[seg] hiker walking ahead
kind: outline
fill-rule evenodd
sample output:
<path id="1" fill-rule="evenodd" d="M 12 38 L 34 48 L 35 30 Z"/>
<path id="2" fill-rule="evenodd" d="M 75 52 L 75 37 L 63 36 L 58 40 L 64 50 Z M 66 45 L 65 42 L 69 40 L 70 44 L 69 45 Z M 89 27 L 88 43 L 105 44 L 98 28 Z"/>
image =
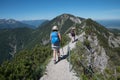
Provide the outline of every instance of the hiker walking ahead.
<path id="1" fill-rule="evenodd" d="M 60 47 L 61 36 L 60 33 L 58 31 L 58 27 L 57 26 L 53 26 L 52 31 L 50 35 L 50 38 L 52 46 L 53 53 L 54 63 L 56 63 L 56 55 L 58 55 L 58 62 L 60 59 L 60 49 L 59 51 Z"/>
<path id="2" fill-rule="evenodd" d="M 72 38 L 72 42 L 76 41 L 75 40 L 75 27 L 73 27 L 72 29 L 71 27 L 71 33 L 70 31 Z"/>

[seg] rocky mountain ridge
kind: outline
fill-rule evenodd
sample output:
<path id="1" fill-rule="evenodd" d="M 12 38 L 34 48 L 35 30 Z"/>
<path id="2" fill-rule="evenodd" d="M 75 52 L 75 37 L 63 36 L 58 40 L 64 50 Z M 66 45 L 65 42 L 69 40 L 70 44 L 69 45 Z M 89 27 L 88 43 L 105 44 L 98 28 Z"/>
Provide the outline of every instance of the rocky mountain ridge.
<path id="1" fill-rule="evenodd" d="M 76 25 L 76 27 L 78 35 L 79 35 L 83 34 L 82 35 L 79 39 L 81 44 L 83 45 L 79 44 L 77 48 L 75 49 L 74 54 L 77 53 L 78 55 L 78 59 L 79 57 L 78 62 L 80 58 L 80 60 L 82 60 L 85 65 L 89 68 L 89 67 L 93 69 L 95 73 L 99 73 L 102 74 L 102 77 L 107 76 L 106 79 L 110 80 L 111 75 L 115 74 L 114 70 L 118 69 L 118 68 L 120 65 L 119 63 L 116 63 L 120 61 L 120 59 L 117 57 L 120 57 L 119 54 L 119 50 L 117 49 L 120 49 L 120 36 L 118 36 L 113 33 L 103 26 L 96 22 L 90 19 L 87 19 L 85 20 L 80 24 Z M 107 70 L 111 71 L 113 73 L 108 73 Z M 114 78 L 119 75 L 116 74 L 114 77 Z M 76 62 L 77 66 L 79 65 Z M 119 74 L 119 71 L 116 72 Z M 79 71 L 78 73 L 80 74 Z M 79 66 L 80 68 L 80 65 Z M 90 73 L 91 75 L 91 72 Z"/>
<path id="2" fill-rule="evenodd" d="M 116 67 L 120 66 L 120 63 L 118 63 L 120 60 L 119 49 L 120 51 L 120 36 L 118 36 L 113 33 L 103 26 L 96 22 L 91 19 L 87 19 L 74 16 L 70 14 L 63 14 L 56 17 L 50 21 L 48 23 L 41 26 L 34 30 L 30 30 L 30 36 L 29 34 L 26 38 L 25 36 L 24 39 L 27 42 L 24 48 L 26 49 L 30 49 L 34 47 L 35 45 L 40 44 L 44 46 L 47 45 L 49 45 L 49 35 L 53 26 L 56 25 L 57 25 L 61 34 L 61 35 L 65 35 L 65 38 L 69 33 L 71 28 L 74 27 L 76 28 L 76 34 L 79 35 L 77 36 L 82 35 L 81 37 L 78 37 L 78 41 L 79 39 L 81 44 L 82 42 L 82 45 L 79 44 L 79 40 L 78 42 L 78 46 L 74 52 L 74 53 L 79 56 L 76 56 L 82 60 L 83 59 L 85 60 L 83 60 L 86 65 L 87 66 L 91 65 L 94 70 L 95 68 L 96 72 L 97 73 L 106 73 L 108 77 L 109 76 L 112 75 L 114 72 L 114 70 L 111 66 Z M 13 41 L 21 36 L 16 36 L 16 37 L 12 39 L 13 43 L 11 45 L 9 42 L 9 46 L 13 47 L 14 48 L 13 53 L 14 54 L 16 48 L 16 44 L 13 44 L 18 41 Z M 113 72 L 113 73 L 107 73 L 107 71 L 109 71 Z M 81 66 L 77 64 L 76 66 L 79 66 L 79 69 Z M 68 42 L 65 40 L 63 40 L 63 42 Z M 23 35 L 27 35 L 27 33 Z M 23 47 L 21 46 L 19 46 L 17 47 Z M 73 56 L 73 60 L 74 62 L 74 58 Z M 29 41 L 27 40 L 28 38 L 29 40 Z M 21 41 L 23 41 L 23 40 L 19 40 Z M 20 38 L 22 39 L 22 37 Z M 22 43 L 23 46 L 23 42 Z M 77 51 L 79 52 L 76 52 Z M 76 58 L 75 59 L 76 61 Z"/>
<path id="3" fill-rule="evenodd" d="M 12 19 L 0 19 L 0 29 L 5 29 L 9 28 L 7 29 L 20 28 L 20 27 L 23 28 L 24 27 L 33 28 L 34 26 L 26 24 L 16 20 Z"/>

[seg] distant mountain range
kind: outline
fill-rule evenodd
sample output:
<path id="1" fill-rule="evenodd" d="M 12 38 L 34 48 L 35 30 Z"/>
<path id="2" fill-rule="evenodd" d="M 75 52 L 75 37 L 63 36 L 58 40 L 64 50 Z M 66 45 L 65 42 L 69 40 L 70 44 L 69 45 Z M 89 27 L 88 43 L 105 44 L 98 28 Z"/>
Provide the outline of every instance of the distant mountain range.
<path id="1" fill-rule="evenodd" d="M 40 26 L 42 23 L 50 21 L 48 20 L 22 20 L 24 21 L 20 21 L 23 23 L 35 26 L 36 28 Z"/>
<path id="2" fill-rule="evenodd" d="M 6 29 L 7 28 L 8 29 L 13 28 L 11 29 L 16 28 L 21 28 L 26 27 L 35 29 L 36 28 L 41 26 L 41 25 L 46 23 L 50 21 L 46 20 L 31 20 L 19 21 L 12 19 L 0 19 L 0 29 Z"/>
<path id="3" fill-rule="evenodd" d="M 120 29 L 120 20 L 95 20 L 98 22 L 108 28 L 115 28 Z"/>
<path id="4" fill-rule="evenodd" d="M 13 19 L 0 19 L 0 29 L 11 28 L 16 28 L 25 27 L 34 28 L 34 26 L 27 24 L 21 22 Z"/>
<path id="5" fill-rule="evenodd" d="M 34 29 L 41 26 L 46 24 L 49 23 L 49 20 L 44 19 L 40 20 L 25 20 L 19 21 L 12 19 L 0 19 L 0 29 L 11 28 L 18 28 L 23 27 L 34 28 Z M 115 28 L 120 29 L 120 20 L 96 20 L 96 21 L 107 28 L 114 28 L 117 29 Z"/>

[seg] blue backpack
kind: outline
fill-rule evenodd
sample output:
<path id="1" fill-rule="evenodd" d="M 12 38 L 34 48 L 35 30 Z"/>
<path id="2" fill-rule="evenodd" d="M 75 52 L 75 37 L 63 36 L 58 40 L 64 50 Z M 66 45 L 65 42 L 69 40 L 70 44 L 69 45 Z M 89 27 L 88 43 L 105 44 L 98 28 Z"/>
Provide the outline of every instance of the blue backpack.
<path id="1" fill-rule="evenodd" d="M 52 32 L 51 35 L 51 43 L 54 44 L 59 43 L 59 41 L 58 32 Z"/>

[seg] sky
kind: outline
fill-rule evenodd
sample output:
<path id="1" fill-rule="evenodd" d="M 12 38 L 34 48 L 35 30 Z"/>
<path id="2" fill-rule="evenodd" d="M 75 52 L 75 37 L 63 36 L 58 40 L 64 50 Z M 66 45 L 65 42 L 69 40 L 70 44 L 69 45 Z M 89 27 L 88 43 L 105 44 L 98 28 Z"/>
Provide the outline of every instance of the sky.
<path id="1" fill-rule="evenodd" d="M 65 13 L 72 14 L 72 15 L 81 17 L 86 18 L 91 18 L 97 20 L 116 19 L 120 19 L 120 0 L 0 0 L 0 19 L 9 19 L 24 20 L 31 20 L 46 19 L 50 19 L 48 20 L 55 18 L 55 17 Z"/>

